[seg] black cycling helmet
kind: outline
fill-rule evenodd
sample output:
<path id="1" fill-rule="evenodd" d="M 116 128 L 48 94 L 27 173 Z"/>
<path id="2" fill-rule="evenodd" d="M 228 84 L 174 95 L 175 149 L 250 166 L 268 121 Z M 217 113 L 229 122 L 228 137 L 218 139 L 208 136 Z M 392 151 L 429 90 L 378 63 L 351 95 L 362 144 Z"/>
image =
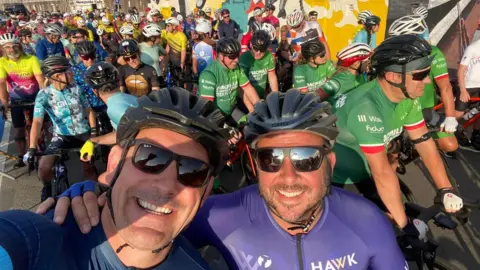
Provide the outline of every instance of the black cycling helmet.
<path id="1" fill-rule="evenodd" d="M 81 41 L 75 44 L 75 47 L 78 53 L 78 55 L 83 56 L 95 56 L 96 52 L 96 48 L 93 42 L 84 40 L 86 41 Z"/>
<path id="2" fill-rule="evenodd" d="M 88 18 L 90 19 L 94 19 L 95 16 L 94 13 L 90 12 L 89 14 L 88 12 Z"/>
<path id="3" fill-rule="evenodd" d="M 198 13 L 199 16 L 202 17 L 206 17 L 207 16 L 205 12 L 206 11 L 200 10 Z"/>
<path id="4" fill-rule="evenodd" d="M 266 4 L 265 10 L 275 11 L 275 6 L 272 4 L 268 4 L 267 6 Z"/>
<path id="5" fill-rule="evenodd" d="M 303 94 L 298 89 L 290 89 L 284 93 L 278 92 L 271 93 L 263 100 L 254 105 L 254 111 L 248 115 L 248 122 L 244 129 L 245 141 L 254 149 L 256 143 L 261 136 L 272 132 L 285 130 L 286 131 L 293 130 L 313 132 L 325 139 L 325 147 L 331 149 L 340 130 L 334 125 L 337 119 L 335 115 L 330 112 L 331 106 L 328 102 L 321 102 L 319 96 L 312 93 Z"/>
<path id="6" fill-rule="evenodd" d="M 254 19 L 250 21 L 248 25 L 249 27 L 249 31 L 254 32 L 260 30 L 262 27 L 262 23 L 258 22 Z"/>
<path id="7" fill-rule="evenodd" d="M 371 67 L 373 72 L 377 74 L 381 74 L 387 71 L 402 73 L 402 83 L 394 83 L 387 80 L 387 82 L 393 86 L 400 88 L 406 97 L 410 98 L 406 89 L 405 83 L 406 81 L 406 73 L 417 70 L 422 70 L 428 68 L 433 60 L 434 56 L 430 56 L 432 49 L 429 43 L 422 38 L 416 35 L 398 35 L 385 40 L 374 50 L 374 53 L 371 58 Z"/>
<path id="8" fill-rule="evenodd" d="M 380 24 L 381 20 L 382 19 L 378 16 L 374 15 L 367 17 L 365 21 L 364 25 L 368 27 L 372 27 L 376 25 Z"/>
<path id="9" fill-rule="evenodd" d="M 309 16 L 313 16 L 318 17 L 318 12 L 314 10 L 313 10 L 309 12 L 308 15 Z"/>
<path id="10" fill-rule="evenodd" d="M 32 32 L 30 30 L 26 29 L 21 29 L 19 32 L 18 36 L 20 37 L 31 36 L 32 36 Z"/>
<path id="11" fill-rule="evenodd" d="M 119 50 L 118 50 L 120 55 L 126 57 L 136 54 L 139 52 L 139 48 L 137 42 L 133 39 L 126 39 L 122 41 L 121 41 L 119 45 Z"/>
<path id="12" fill-rule="evenodd" d="M 106 62 L 98 62 L 90 67 L 87 71 L 85 75 L 85 80 L 88 85 L 93 89 L 99 89 L 105 85 L 109 84 L 113 84 L 113 88 L 117 88 L 119 84 L 119 73 L 117 69 L 111 64 Z"/>
<path id="13" fill-rule="evenodd" d="M 269 33 L 264 30 L 258 30 L 253 33 L 251 40 L 251 45 L 253 49 L 257 51 L 264 52 L 268 49 L 271 43 L 271 38 Z"/>
<path id="14" fill-rule="evenodd" d="M 429 57 L 432 49 L 429 43 L 422 38 L 415 35 L 401 35 L 399 36 L 391 37 L 382 42 L 375 50 L 371 58 L 371 66 L 375 73 L 379 74 L 383 71 L 387 71 L 398 72 L 398 73 L 424 69 L 430 66 L 433 57 Z"/>
<path id="15" fill-rule="evenodd" d="M 314 57 L 320 54 L 325 54 L 326 52 L 325 46 L 317 39 L 303 43 L 301 46 L 301 52 L 303 56 L 307 61 L 312 57 Z"/>
<path id="16" fill-rule="evenodd" d="M 240 42 L 239 44 L 238 40 L 232 37 L 221 38 L 217 43 L 216 46 L 217 53 L 221 53 L 227 55 L 237 55 L 240 53 L 241 49 Z"/>
<path id="17" fill-rule="evenodd" d="M 144 96 L 138 99 L 138 107 L 128 109 L 121 119 L 117 129 L 117 144 L 136 137 L 139 131 L 147 127 L 157 127 L 167 129 L 182 134 L 191 138 L 200 143 L 207 150 L 209 158 L 209 163 L 214 166 L 212 172 L 215 176 L 222 170 L 228 157 L 228 145 L 229 133 L 228 129 L 224 128 L 225 118 L 212 102 L 200 97 L 195 96 L 185 89 L 177 87 L 164 88 L 159 91 L 152 91 L 148 96 Z"/>
<path id="18" fill-rule="evenodd" d="M 71 68 L 71 66 L 69 60 L 63 56 L 51 56 L 46 59 L 42 62 L 41 69 L 43 73 L 46 77 L 50 77 L 55 74 L 58 73 L 66 72 L 67 70 Z"/>

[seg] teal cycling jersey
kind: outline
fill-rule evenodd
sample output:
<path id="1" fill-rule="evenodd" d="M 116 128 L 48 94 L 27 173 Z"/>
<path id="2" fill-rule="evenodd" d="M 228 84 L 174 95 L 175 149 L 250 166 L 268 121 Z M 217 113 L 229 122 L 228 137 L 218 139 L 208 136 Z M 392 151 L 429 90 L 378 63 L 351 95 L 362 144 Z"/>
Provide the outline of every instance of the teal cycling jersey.
<path id="1" fill-rule="evenodd" d="M 40 90 L 36 97 L 34 109 L 34 118 L 43 118 L 46 112 L 48 114 L 55 128 L 54 130 L 55 134 L 66 136 L 74 136 L 83 134 L 89 131 L 89 127 L 85 113 L 85 109 L 90 108 L 88 103 L 79 86 L 68 86 L 62 90 L 58 90 L 49 85 L 47 88 Z"/>
<path id="2" fill-rule="evenodd" d="M 121 118 L 127 109 L 131 107 L 137 107 L 138 105 L 137 99 L 135 96 L 119 92 L 109 97 L 106 102 L 107 106 L 107 114 L 111 121 L 112 127 L 116 130 Z"/>

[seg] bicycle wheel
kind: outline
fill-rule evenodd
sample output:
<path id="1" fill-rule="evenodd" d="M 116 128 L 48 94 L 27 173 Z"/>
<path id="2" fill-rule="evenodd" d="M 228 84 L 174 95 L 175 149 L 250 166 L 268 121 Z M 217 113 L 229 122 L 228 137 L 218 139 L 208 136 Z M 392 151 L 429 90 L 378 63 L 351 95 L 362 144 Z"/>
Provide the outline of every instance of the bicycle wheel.
<path id="1" fill-rule="evenodd" d="M 52 197 L 56 197 L 61 194 L 66 190 L 69 188 L 68 180 L 66 176 L 61 176 L 57 179 L 53 179 L 52 182 Z"/>
<path id="2" fill-rule="evenodd" d="M 401 192 L 402 200 L 403 203 L 407 202 L 412 203 L 416 203 L 416 200 L 411 190 L 403 181 L 399 179 L 400 188 Z"/>

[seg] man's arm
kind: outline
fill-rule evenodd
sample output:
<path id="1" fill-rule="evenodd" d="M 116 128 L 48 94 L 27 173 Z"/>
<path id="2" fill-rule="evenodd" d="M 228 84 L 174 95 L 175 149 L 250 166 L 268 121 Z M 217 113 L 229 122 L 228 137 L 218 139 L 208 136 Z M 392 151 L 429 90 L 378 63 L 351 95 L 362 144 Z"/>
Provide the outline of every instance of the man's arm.
<path id="1" fill-rule="evenodd" d="M 32 121 L 32 127 L 30 133 L 30 142 L 29 147 L 32 148 L 37 148 L 38 144 L 38 139 L 40 135 L 43 124 L 43 116 L 42 118 L 34 117 Z"/>
<path id="2" fill-rule="evenodd" d="M 271 91 L 274 92 L 278 92 L 278 79 L 275 70 L 268 72 L 268 80 L 270 87 Z"/>
<path id="3" fill-rule="evenodd" d="M 329 45 L 328 44 L 324 37 L 321 40 L 321 41 L 325 47 L 326 53 L 326 58 L 330 60 L 331 58 Z"/>
<path id="4" fill-rule="evenodd" d="M 183 69 L 185 67 L 186 53 L 187 52 L 186 49 L 185 49 L 181 51 L 181 68 Z"/>
<path id="5" fill-rule="evenodd" d="M 193 52 L 192 55 L 193 53 L 192 58 L 192 68 L 193 74 L 194 74 L 198 75 L 198 63 L 195 55 L 194 54 Z"/>
<path id="6" fill-rule="evenodd" d="M 240 87 L 242 88 L 242 98 L 244 101 L 244 103 L 247 107 L 250 113 L 251 112 L 252 112 L 254 108 L 252 107 L 260 100 L 258 95 L 254 87 L 249 83 L 244 86 Z"/>
<path id="7" fill-rule="evenodd" d="M 440 90 L 440 94 L 442 99 L 442 101 L 445 107 L 445 115 L 448 117 L 455 117 L 455 105 L 452 87 L 449 80 L 448 73 L 447 76 L 439 79 L 435 79 L 435 81 Z"/>
<path id="8" fill-rule="evenodd" d="M 95 114 L 92 108 L 86 108 L 85 111 L 88 116 L 89 124 L 92 129 L 95 128 L 96 128 L 96 123 L 97 125 L 96 121 Z"/>
<path id="9" fill-rule="evenodd" d="M 374 153 L 364 153 L 371 171 L 376 187 L 382 201 L 399 227 L 402 228 L 407 224 L 407 219 L 401 198 L 401 192 L 398 178 L 392 169 L 388 160 L 386 152 L 382 150 L 382 151 Z"/>
<path id="10" fill-rule="evenodd" d="M 7 88 L 7 84 L 6 79 L 2 79 L 4 78 L 0 79 L 0 100 L 3 105 L 4 106 L 8 106 L 9 102 L 9 94 Z M 0 69 L 2 69 L 1 67 Z"/>
<path id="11" fill-rule="evenodd" d="M 94 137 L 90 139 L 93 143 L 97 144 L 106 145 L 114 145 L 116 142 L 116 133 L 115 131 L 104 135 L 96 137 Z"/>
<path id="12" fill-rule="evenodd" d="M 461 64 L 460 65 L 459 63 L 457 72 L 458 84 L 461 92 L 461 100 L 465 102 L 466 102 L 470 99 L 469 96 L 469 94 L 466 88 L 465 81 L 465 73 L 468 67 L 468 66 Z M 468 97 L 468 98 L 462 98 L 464 96 Z"/>
<path id="13" fill-rule="evenodd" d="M 447 176 L 445 168 L 443 163 L 441 159 L 436 145 L 433 139 L 429 137 L 429 139 L 423 142 L 415 144 L 415 147 L 420 155 L 424 164 L 425 164 L 433 179 L 438 190 L 439 189 L 452 187 L 450 182 Z M 428 128 L 424 125 L 420 127 L 415 129 L 407 129 L 408 134 L 411 139 L 414 140 L 418 139 L 428 133 Z"/>

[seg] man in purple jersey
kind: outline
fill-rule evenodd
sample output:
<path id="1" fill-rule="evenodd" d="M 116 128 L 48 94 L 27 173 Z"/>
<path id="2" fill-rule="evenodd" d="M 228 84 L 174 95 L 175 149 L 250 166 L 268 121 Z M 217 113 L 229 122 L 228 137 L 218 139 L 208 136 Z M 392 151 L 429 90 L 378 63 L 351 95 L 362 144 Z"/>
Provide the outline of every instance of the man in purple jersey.
<path id="1" fill-rule="evenodd" d="M 331 186 L 332 170 L 335 164 L 335 154 L 330 150 L 339 131 L 335 126 L 336 117 L 330 113 L 330 107 L 313 94 L 303 94 L 293 89 L 283 93 L 276 92 L 267 96 L 266 100 L 256 104 L 254 112 L 249 115 L 247 125 L 244 130 L 246 140 L 253 152 L 259 183 L 230 194 L 211 196 L 200 210 L 189 227 L 183 233 L 195 247 L 211 245 L 217 248 L 225 259 L 230 269 L 400 269 L 405 269 L 406 263 L 396 241 L 391 224 L 380 210 L 370 202 L 349 192 Z M 77 219 L 81 225 L 90 223 L 88 218 L 98 215 L 94 199 L 92 203 L 77 205 Z M 62 198 L 62 205 L 58 204 L 56 214 L 61 218 L 64 214 L 62 208 L 68 207 L 68 200 Z M 85 198 L 94 198 L 93 192 L 85 192 Z M 418 233 L 417 228 L 411 230 Z M 41 209 L 49 204 L 45 203 Z"/>

